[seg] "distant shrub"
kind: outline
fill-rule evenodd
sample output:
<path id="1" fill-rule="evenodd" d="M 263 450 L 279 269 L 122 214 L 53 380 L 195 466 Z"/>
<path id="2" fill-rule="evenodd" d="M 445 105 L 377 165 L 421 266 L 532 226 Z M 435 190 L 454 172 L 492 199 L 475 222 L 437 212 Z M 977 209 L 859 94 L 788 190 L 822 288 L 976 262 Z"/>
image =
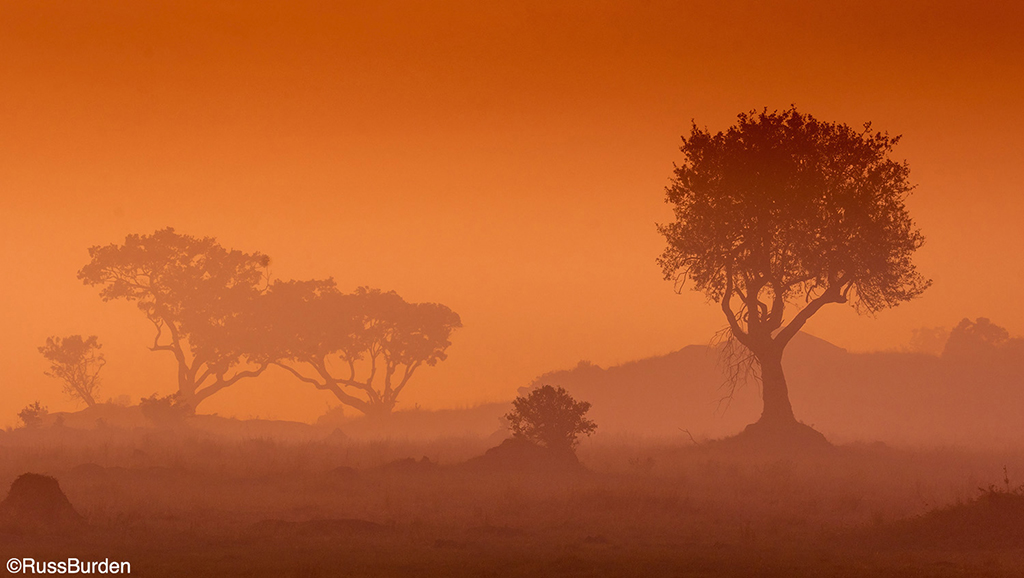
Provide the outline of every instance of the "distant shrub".
<path id="1" fill-rule="evenodd" d="M 48 408 L 42 405 L 38 400 L 33 403 L 28 405 L 19 412 L 18 416 L 22 421 L 25 427 L 31 428 L 40 426 L 48 412 Z"/>
<path id="2" fill-rule="evenodd" d="M 318 426 L 329 427 L 338 427 L 342 425 L 346 422 L 346 417 L 344 407 L 343 405 L 336 405 L 338 406 L 331 407 L 322 415 L 318 418 L 316 423 Z"/>
<path id="3" fill-rule="evenodd" d="M 505 416 L 509 422 L 514 436 L 552 449 L 573 450 L 576 446 L 580 435 L 591 435 L 596 429 L 596 424 L 584 416 L 591 407 L 590 403 L 576 400 L 562 387 L 555 388 L 549 385 L 545 385 L 513 400 L 513 410 Z"/>
<path id="4" fill-rule="evenodd" d="M 154 394 L 151 397 L 140 399 L 139 408 L 143 416 L 153 424 L 163 426 L 174 425 L 182 423 L 189 413 L 187 406 L 178 402 L 176 396 L 172 395 L 161 397 Z"/>

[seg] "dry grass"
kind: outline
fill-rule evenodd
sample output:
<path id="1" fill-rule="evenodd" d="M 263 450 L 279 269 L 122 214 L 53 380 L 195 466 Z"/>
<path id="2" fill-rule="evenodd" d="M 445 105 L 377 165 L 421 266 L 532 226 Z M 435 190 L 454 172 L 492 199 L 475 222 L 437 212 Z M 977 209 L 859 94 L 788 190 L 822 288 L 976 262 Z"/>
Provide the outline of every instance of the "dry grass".
<path id="1" fill-rule="evenodd" d="M 5 436 L 0 442 L 0 484 L 7 484 L 25 470 L 53 475 L 92 528 L 83 534 L 59 538 L 1 537 L 0 550 L 11 555 L 126 557 L 148 576 L 537 575 L 848 576 L 871 575 L 1024 576 L 1024 558 L 1019 550 L 914 544 L 890 550 L 862 537 L 884 535 L 904 521 L 938 508 L 974 500 L 980 488 L 1003 479 L 1003 467 L 1024 478 L 1024 455 L 1017 451 L 983 453 L 949 449 L 892 449 L 881 446 L 851 446 L 825 457 L 738 457 L 714 452 L 681 440 L 597 440 L 584 443 L 579 453 L 588 471 L 547 475 L 523 472 L 480 473 L 456 465 L 488 447 L 483 439 L 465 438 L 417 442 L 406 439 L 369 442 L 287 442 L 264 439 L 226 441 L 207 436 L 145 430 L 111 431 L 74 435 L 36 435 L 30 440 Z M 406 458 L 416 458 L 395 467 L 385 465 Z"/>

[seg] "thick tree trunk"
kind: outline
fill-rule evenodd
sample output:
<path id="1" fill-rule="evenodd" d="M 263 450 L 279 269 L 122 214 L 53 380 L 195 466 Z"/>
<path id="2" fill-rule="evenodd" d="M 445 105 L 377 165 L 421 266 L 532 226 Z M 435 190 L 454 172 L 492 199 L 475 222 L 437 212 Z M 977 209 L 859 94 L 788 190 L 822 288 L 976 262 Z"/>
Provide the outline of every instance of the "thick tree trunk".
<path id="1" fill-rule="evenodd" d="M 198 397 L 199 387 L 187 372 L 179 372 L 179 388 L 175 395 L 175 404 L 183 411 L 185 415 L 195 415 L 197 406 L 205 399 Z"/>
<path id="2" fill-rule="evenodd" d="M 760 364 L 762 385 L 763 409 L 760 419 L 746 427 L 744 431 L 731 440 L 749 449 L 771 452 L 808 451 L 826 450 L 832 447 L 821 433 L 795 419 L 788 392 L 788 388 L 782 366 L 782 351 L 767 346 L 764 350 L 754 351 Z"/>
<path id="3" fill-rule="evenodd" d="M 195 408 L 198 403 L 195 399 L 195 395 L 197 390 L 197 385 L 191 377 L 187 367 L 179 363 L 178 380 L 178 390 L 175 395 L 175 403 L 185 408 L 186 413 L 191 415 L 195 413 Z"/>
<path id="4" fill-rule="evenodd" d="M 190 392 L 178 390 L 179 391 L 176 397 L 176 403 L 183 411 L 187 415 L 194 415 L 196 412 L 196 407 L 202 401 L 197 399 L 197 397 L 194 392 L 188 393 Z"/>
<path id="5" fill-rule="evenodd" d="M 762 353 L 757 353 L 761 371 L 763 398 L 763 410 L 759 422 L 766 425 L 782 425 L 794 423 L 795 419 L 788 393 L 788 388 L 782 366 L 782 352 L 767 351 Z"/>

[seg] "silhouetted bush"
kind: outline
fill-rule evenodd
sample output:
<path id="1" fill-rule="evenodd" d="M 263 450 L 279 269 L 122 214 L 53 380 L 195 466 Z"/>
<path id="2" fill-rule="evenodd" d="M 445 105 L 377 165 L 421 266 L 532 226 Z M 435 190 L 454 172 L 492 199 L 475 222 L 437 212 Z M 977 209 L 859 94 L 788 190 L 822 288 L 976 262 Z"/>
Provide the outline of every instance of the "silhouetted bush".
<path id="1" fill-rule="evenodd" d="M 563 387 L 554 388 L 548 384 L 531 391 L 528 395 L 517 397 L 513 402 L 513 411 L 504 416 L 509 420 L 514 437 L 524 439 L 551 449 L 573 449 L 578 443 L 578 436 L 592 434 L 596 428 L 596 424 L 584 416 L 590 410 L 590 403 L 575 400 Z"/>
<path id="2" fill-rule="evenodd" d="M 22 421 L 25 427 L 38 427 L 48 413 L 48 408 L 42 405 L 38 400 L 24 408 L 18 413 L 18 416 Z"/>
<path id="3" fill-rule="evenodd" d="M 99 384 L 98 374 L 105 364 L 105 358 L 99 351 L 102 346 L 95 335 L 85 338 L 80 335 L 73 335 L 63 338 L 55 336 L 47 338 L 45 345 L 37 349 L 50 364 L 50 368 L 45 375 L 61 380 L 65 393 L 73 399 L 82 401 L 92 408 L 96 403 L 95 397 Z"/>
<path id="4" fill-rule="evenodd" d="M 190 413 L 187 406 L 178 402 L 177 398 L 173 395 L 162 397 L 153 394 L 151 397 L 140 399 L 139 408 L 145 418 L 155 425 L 166 426 L 181 424 Z"/>

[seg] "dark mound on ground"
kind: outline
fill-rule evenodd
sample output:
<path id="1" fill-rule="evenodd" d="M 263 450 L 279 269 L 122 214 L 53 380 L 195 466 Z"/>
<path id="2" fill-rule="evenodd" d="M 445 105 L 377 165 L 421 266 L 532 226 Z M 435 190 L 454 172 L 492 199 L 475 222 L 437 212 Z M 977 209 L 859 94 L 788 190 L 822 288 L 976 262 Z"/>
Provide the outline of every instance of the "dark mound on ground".
<path id="1" fill-rule="evenodd" d="M 508 471 L 517 470 L 540 471 L 578 471 L 583 469 L 576 455 L 570 450 L 557 450 L 544 447 L 521 438 L 505 439 L 499 446 L 488 449 L 484 455 L 473 458 L 467 461 L 464 466 L 471 469 Z"/>
<path id="2" fill-rule="evenodd" d="M 767 423 L 759 421 L 749 425 L 738 435 L 723 439 L 709 442 L 708 447 L 712 449 L 741 453 L 747 452 L 761 454 L 798 454 L 802 455 L 831 453 L 835 448 L 821 433 L 809 426 L 794 420 L 793 422 Z"/>
<path id="3" fill-rule="evenodd" d="M 8 496 L 0 505 L 0 532 L 19 534 L 31 533 L 59 533 L 73 530 L 85 524 L 84 520 L 74 509 L 61 489 L 57 480 L 53 477 L 31 473 L 24 473 L 12 483 Z"/>
<path id="4" fill-rule="evenodd" d="M 932 511 L 913 519 L 898 522 L 878 536 L 879 541 L 898 547 L 926 547 L 960 549 L 1015 549 L 1024 546 L 1024 494 L 1017 492 L 1006 492 L 989 489 L 973 501 Z"/>

